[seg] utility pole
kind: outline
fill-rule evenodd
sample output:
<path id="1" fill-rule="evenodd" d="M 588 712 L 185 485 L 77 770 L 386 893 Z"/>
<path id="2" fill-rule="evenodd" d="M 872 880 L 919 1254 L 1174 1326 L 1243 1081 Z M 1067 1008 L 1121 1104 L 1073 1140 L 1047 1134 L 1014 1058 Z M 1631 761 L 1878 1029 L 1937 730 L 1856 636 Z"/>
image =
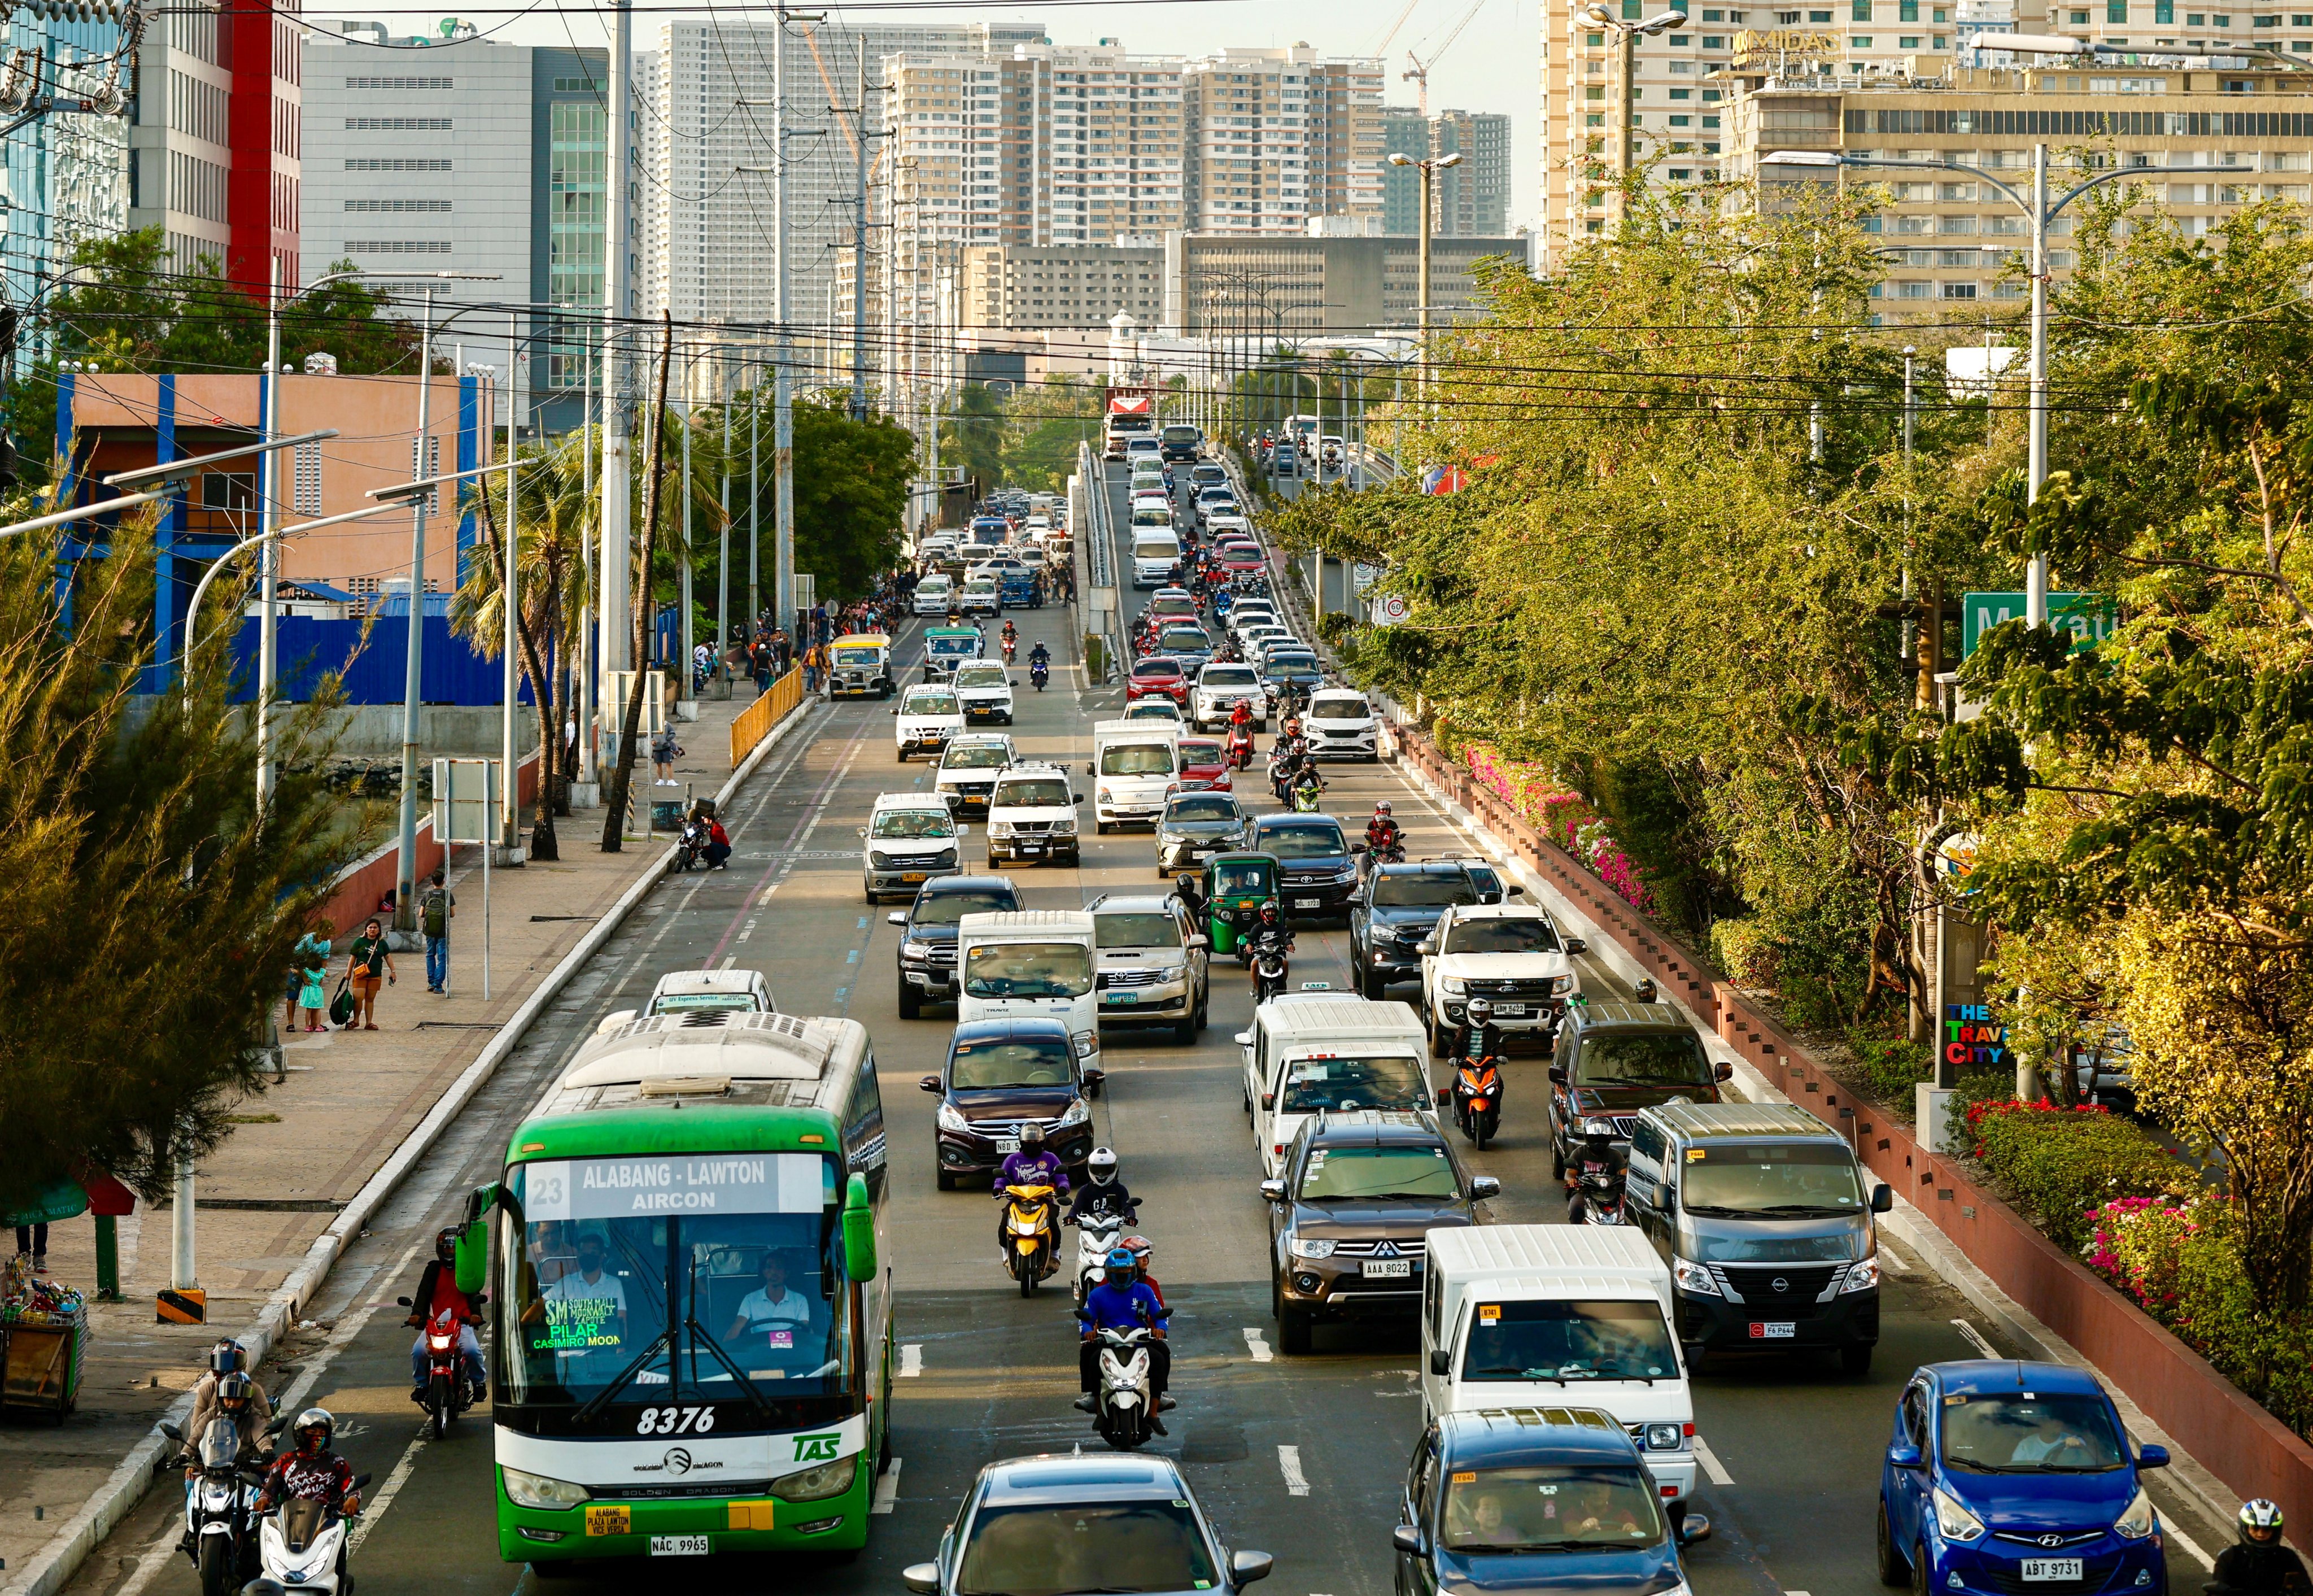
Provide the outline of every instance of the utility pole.
<path id="1" fill-rule="evenodd" d="M 577 780 L 589 784 L 597 780 L 594 727 L 597 693 L 597 657 L 600 646 L 594 631 L 601 609 L 598 595 L 580 608 L 574 723 L 577 733 Z M 582 470 L 582 506 L 594 498 L 594 387 L 595 366 L 590 338 L 581 331 L 583 376 L 581 443 Z M 594 551 L 587 516 L 581 514 L 581 561 L 591 569 Z"/>
<path id="2" fill-rule="evenodd" d="M 866 154 L 868 135 L 865 119 L 865 40 L 857 48 L 855 109 L 857 196 L 854 254 L 854 279 L 852 342 L 852 389 L 849 417 L 857 423 L 866 420 L 866 348 L 865 324 L 866 301 L 866 277 L 867 260 L 867 163 Z"/>
<path id="3" fill-rule="evenodd" d="M 724 388 L 722 466 L 720 488 L 721 525 L 719 533 L 716 657 L 719 666 L 734 639 L 728 615 L 730 589 L 729 572 L 731 513 L 731 470 L 732 441 L 731 377 L 727 358 L 717 361 Z"/>
<path id="4" fill-rule="evenodd" d="M 750 384 L 750 454 L 749 494 L 748 605 L 745 623 L 752 632 L 761 612 L 760 599 L 760 375 Z"/>
<path id="5" fill-rule="evenodd" d="M 787 145 L 787 8 L 778 7 L 773 66 L 774 223 L 777 251 L 774 316 L 777 322 L 774 384 L 775 516 L 774 586 L 776 623 L 783 628 L 792 622 L 794 604 L 793 493 L 793 445 L 790 236 Z"/>
<path id="6" fill-rule="evenodd" d="M 416 930 L 415 864 L 421 673 L 423 647 L 424 577 L 427 507 L 435 493 L 430 489 L 413 496 L 412 553 L 409 581 L 404 711 L 394 918 L 396 930 Z M 411 477 L 414 481 L 433 474 L 427 459 L 430 436 L 431 345 L 435 287 L 428 283 L 425 290 L 418 368 L 418 403 Z"/>
<path id="7" fill-rule="evenodd" d="M 631 0 L 612 0 L 612 34 L 607 75 L 608 190 L 603 365 L 605 414 L 602 444 L 600 603 L 602 693 L 599 701 L 608 708 L 613 700 L 608 690 L 610 673 L 641 667 L 629 660 L 631 646 L 629 579 L 632 562 L 631 464 L 626 364 L 623 354 L 623 322 L 629 309 L 629 197 L 632 179 L 629 109 L 631 95 Z"/>

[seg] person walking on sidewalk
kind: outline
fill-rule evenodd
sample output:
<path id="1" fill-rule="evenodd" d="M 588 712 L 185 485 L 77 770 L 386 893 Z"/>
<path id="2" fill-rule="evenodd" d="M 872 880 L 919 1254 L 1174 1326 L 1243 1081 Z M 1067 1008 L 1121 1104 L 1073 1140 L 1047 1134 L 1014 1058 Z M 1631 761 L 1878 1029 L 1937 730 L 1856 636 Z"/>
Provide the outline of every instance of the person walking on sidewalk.
<path id="1" fill-rule="evenodd" d="M 313 930 L 302 938 L 293 949 L 286 974 L 283 1030 L 296 1030 L 307 969 L 318 959 L 325 967 L 331 953 L 334 933 L 333 922 L 325 918 L 316 922 Z"/>
<path id="2" fill-rule="evenodd" d="M 29 1258 L 34 1274 L 45 1274 L 48 1267 L 46 1255 L 49 1226 L 45 1222 L 15 1226 L 16 1250 L 19 1257 Z"/>
<path id="3" fill-rule="evenodd" d="M 382 982 L 391 983 L 397 978 L 381 921 L 374 918 L 365 922 L 364 932 L 352 943 L 347 974 L 356 1002 L 356 1014 L 346 1028 L 379 1029 L 374 1021 L 374 1004 Z"/>
<path id="4" fill-rule="evenodd" d="M 427 991 L 445 996 L 449 966 L 448 930 L 450 920 L 454 917 L 454 895 L 446 888 L 444 870 L 436 869 L 420 900 L 421 930 L 426 939 Z"/>

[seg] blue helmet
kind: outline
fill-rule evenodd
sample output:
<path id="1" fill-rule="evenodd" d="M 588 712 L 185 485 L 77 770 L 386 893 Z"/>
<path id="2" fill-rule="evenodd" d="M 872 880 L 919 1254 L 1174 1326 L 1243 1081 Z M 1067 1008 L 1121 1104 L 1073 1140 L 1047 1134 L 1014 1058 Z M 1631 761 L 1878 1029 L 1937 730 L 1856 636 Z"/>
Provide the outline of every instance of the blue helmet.
<path id="1" fill-rule="evenodd" d="M 1126 1287 L 1131 1284 L 1137 1273 L 1137 1259 L 1129 1248 L 1121 1246 L 1111 1250 L 1104 1259 L 1104 1272 L 1108 1283 L 1120 1287 Z"/>

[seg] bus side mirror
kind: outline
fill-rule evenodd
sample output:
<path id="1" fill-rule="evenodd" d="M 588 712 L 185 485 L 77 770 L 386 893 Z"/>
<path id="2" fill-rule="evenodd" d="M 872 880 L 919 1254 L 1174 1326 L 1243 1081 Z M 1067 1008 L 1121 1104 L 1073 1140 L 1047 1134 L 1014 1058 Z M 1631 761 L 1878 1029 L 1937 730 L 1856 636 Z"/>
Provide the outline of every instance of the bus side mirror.
<path id="1" fill-rule="evenodd" d="M 488 1269 L 488 1239 L 487 1220 L 477 1218 L 463 1226 L 457 1236 L 453 1252 L 454 1278 L 460 1291 L 471 1294 L 479 1292 L 486 1283 Z"/>
<path id="2" fill-rule="evenodd" d="M 842 1217 L 842 1233 L 847 1276 L 854 1282 L 872 1281 L 877 1270 L 876 1240 L 865 1175 L 854 1174 L 849 1178 Z"/>

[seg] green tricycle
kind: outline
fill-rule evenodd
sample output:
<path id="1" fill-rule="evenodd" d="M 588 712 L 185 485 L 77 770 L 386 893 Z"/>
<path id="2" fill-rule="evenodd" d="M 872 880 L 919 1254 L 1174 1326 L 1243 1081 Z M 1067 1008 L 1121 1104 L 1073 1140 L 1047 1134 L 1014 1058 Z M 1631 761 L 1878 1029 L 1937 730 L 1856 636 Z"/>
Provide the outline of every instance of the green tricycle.
<path id="1" fill-rule="evenodd" d="M 1206 862 L 1201 873 L 1202 893 L 1211 953 L 1233 955 L 1258 921 L 1261 904 L 1276 898 L 1280 868 L 1277 857 L 1262 852 L 1220 853 Z"/>

